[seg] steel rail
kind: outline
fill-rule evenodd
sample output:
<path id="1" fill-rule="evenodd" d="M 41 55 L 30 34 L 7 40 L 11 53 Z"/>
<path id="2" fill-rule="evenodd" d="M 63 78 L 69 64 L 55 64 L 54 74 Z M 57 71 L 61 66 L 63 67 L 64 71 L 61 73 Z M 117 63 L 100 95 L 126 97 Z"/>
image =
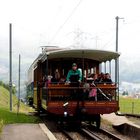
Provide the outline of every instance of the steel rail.
<path id="1" fill-rule="evenodd" d="M 99 129 L 100 132 L 108 136 L 109 138 L 113 138 L 113 140 L 122 140 L 122 139 L 108 131 L 104 129 Z"/>
<path id="2" fill-rule="evenodd" d="M 67 140 L 74 140 L 68 132 L 64 130 L 60 130 L 61 133 L 67 138 L 69 139 Z"/>
<path id="3" fill-rule="evenodd" d="M 103 140 L 105 139 L 98 136 L 98 135 L 91 131 L 87 129 L 83 128 L 79 131 L 82 131 L 80 132 L 94 140 Z"/>
<path id="4" fill-rule="evenodd" d="M 120 138 L 116 135 L 112 133 L 107 130 L 100 128 L 98 131 L 94 125 L 89 125 L 85 123 L 86 125 L 86 131 L 90 131 L 89 132 L 94 134 L 94 131 L 101 133 L 109 138 L 113 139 L 114 140 L 123 140 Z"/>

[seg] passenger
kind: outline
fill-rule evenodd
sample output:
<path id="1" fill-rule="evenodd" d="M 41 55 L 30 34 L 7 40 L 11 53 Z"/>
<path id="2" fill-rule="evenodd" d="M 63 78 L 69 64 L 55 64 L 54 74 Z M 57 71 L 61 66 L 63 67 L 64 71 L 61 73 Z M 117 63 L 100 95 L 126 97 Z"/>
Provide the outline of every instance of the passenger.
<path id="1" fill-rule="evenodd" d="M 44 87 L 47 87 L 47 76 L 45 74 L 43 77 L 43 81 L 42 79 Z"/>
<path id="2" fill-rule="evenodd" d="M 66 82 L 66 84 L 70 84 L 71 87 L 79 87 L 80 84 L 82 79 L 82 75 L 80 71 L 80 70 L 77 69 L 77 64 L 75 63 L 72 64 L 72 69 L 70 70 L 69 71 L 67 75 Z M 81 93 L 82 92 L 78 89 L 74 89 L 72 90 L 71 91 L 71 99 L 76 100 L 80 98 L 81 94 L 77 94 L 77 93 Z"/>
<path id="3" fill-rule="evenodd" d="M 63 77 L 62 75 L 59 81 L 60 84 L 64 84 L 66 80 L 66 78 L 63 74 Z"/>
<path id="4" fill-rule="evenodd" d="M 54 75 L 52 79 L 52 83 L 53 83 L 57 84 L 60 80 L 60 74 L 57 68 L 54 73 Z"/>
<path id="5" fill-rule="evenodd" d="M 82 78 L 82 74 L 81 73 L 77 68 L 77 64 L 75 63 L 72 64 L 72 69 L 70 70 L 69 71 L 67 75 L 66 82 L 67 83 L 69 83 L 73 86 L 78 86 L 81 82 Z"/>
<path id="6" fill-rule="evenodd" d="M 52 77 L 51 75 L 46 76 L 45 74 L 42 79 L 39 83 L 39 86 L 42 87 L 47 87 L 49 83 L 50 85 Z"/>
<path id="7" fill-rule="evenodd" d="M 99 83 L 98 75 L 96 74 L 94 74 L 93 77 L 93 82 L 91 82 L 95 84 L 95 85 Z"/>
<path id="8" fill-rule="evenodd" d="M 90 89 L 90 84 L 88 83 L 86 78 L 84 78 L 84 82 L 83 87 L 84 88 L 83 91 L 85 93 L 89 93 Z"/>
<path id="9" fill-rule="evenodd" d="M 83 87 L 84 88 L 83 91 L 82 100 L 88 99 L 90 88 L 90 84 L 88 83 L 86 78 L 84 78 L 84 82 Z"/>
<path id="10" fill-rule="evenodd" d="M 101 72 L 98 76 L 98 80 L 99 84 L 103 83 L 103 82 L 105 78 L 105 76 L 103 72 Z"/>
<path id="11" fill-rule="evenodd" d="M 88 74 L 87 82 L 91 84 L 93 81 L 94 74 Z"/>
<path id="12" fill-rule="evenodd" d="M 112 82 L 111 77 L 109 73 L 106 73 L 105 75 L 105 79 L 102 81 L 106 84 L 112 84 Z"/>
<path id="13" fill-rule="evenodd" d="M 60 74 L 57 68 L 55 71 L 55 79 L 59 80 L 60 78 Z"/>
<path id="14" fill-rule="evenodd" d="M 94 89 L 93 87 L 89 93 L 89 96 L 90 100 L 96 100 L 97 102 L 97 91 L 96 86 Z"/>
<path id="15" fill-rule="evenodd" d="M 46 87 L 47 76 L 45 74 L 42 79 L 38 82 L 38 86 L 41 87 Z"/>
<path id="16" fill-rule="evenodd" d="M 52 82 L 52 80 L 53 76 L 49 75 L 47 77 L 47 85 L 51 84 Z"/>
<path id="17" fill-rule="evenodd" d="M 93 74 L 93 80 L 91 86 L 92 88 L 89 93 L 89 99 L 93 101 L 93 100 L 96 101 L 97 101 L 97 91 L 96 86 L 99 82 L 98 75 L 97 74 Z"/>

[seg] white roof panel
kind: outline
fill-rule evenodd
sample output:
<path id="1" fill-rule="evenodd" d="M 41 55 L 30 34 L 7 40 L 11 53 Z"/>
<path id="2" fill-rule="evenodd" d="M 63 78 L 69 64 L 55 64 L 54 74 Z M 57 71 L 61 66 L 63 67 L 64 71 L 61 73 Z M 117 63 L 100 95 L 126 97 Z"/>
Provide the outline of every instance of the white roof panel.
<path id="1" fill-rule="evenodd" d="M 110 60 L 118 58 L 120 55 L 119 53 L 108 51 L 102 50 L 86 49 L 64 49 L 66 50 L 61 50 L 53 51 L 49 52 L 49 50 L 47 53 L 48 59 L 63 58 L 85 58 L 95 60 L 101 62 L 110 61 Z"/>

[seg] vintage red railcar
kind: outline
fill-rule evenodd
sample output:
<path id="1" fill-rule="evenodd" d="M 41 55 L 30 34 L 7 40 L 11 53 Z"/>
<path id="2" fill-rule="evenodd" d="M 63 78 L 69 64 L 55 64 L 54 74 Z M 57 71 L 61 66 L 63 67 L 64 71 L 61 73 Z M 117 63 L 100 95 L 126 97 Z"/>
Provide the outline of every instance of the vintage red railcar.
<path id="1" fill-rule="evenodd" d="M 100 83 L 92 84 L 92 78 L 88 78 L 90 74 L 100 74 L 102 70 L 101 68 L 101 64 L 104 63 L 104 71 L 109 71 L 110 74 L 112 69 L 112 76 L 114 71 L 115 78 L 118 78 L 118 59 L 120 55 L 119 53 L 108 51 L 103 50 L 87 49 L 66 49 L 54 48 L 52 49 L 45 49 L 37 58 L 30 67 L 28 73 L 29 81 L 29 85 L 32 85 L 33 93 L 33 103 L 34 107 L 38 110 L 45 109 L 48 114 L 52 114 L 56 116 L 60 119 L 71 120 L 71 119 L 81 121 L 95 121 L 98 128 L 100 125 L 100 114 L 106 114 L 118 111 L 119 107 L 119 103 L 118 102 L 119 98 L 118 85 L 118 81 L 116 80 L 112 83 Z M 65 79 L 68 72 L 71 68 L 72 63 L 76 63 L 82 75 L 82 80 L 79 86 L 71 86 L 70 84 L 66 84 Z M 84 90 L 85 78 L 87 83 L 89 83 L 88 91 L 90 92 L 92 89 L 96 89 L 96 95 L 92 98 L 87 95 L 85 98 L 84 94 Z M 54 81 L 53 79 L 56 69 L 59 73 L 59 81 Z M 113 64 L 112 60 L 117 63 L 113 66 L 110 65 Z M 108 63 L 108 69 L 106 64 L 106 63 Z"/>

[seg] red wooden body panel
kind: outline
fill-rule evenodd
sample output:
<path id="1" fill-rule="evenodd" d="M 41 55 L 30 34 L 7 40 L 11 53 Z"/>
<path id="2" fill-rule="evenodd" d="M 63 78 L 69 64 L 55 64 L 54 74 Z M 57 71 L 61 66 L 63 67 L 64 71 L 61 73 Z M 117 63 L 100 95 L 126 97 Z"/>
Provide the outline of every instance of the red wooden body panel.
<path id="1" fill-rule="evenodd" d="M 67 111 L 69 115 L 74 116 L 77 110 L 77 108 L 82 108 L 84 108 L 86 112 L 86 114 L 90 115 L 99 114 L 106 114 L 118 111 L 118 103 L 117 101 L 103 102 L 104 101 L 100 102 L 87 102 L 89 101 L 81 102 L 80 100 L 79 105 L 79 107 L 78 107 L 78 103 L 74 101 L 70 101 L 67 107 L 63 107 L 64 102 L 54 102 L 50 101 L 49 103 L 48 101 L 47 112 L 52 113 L 58 115 L 63 115 L 65 110 L 66 111 Z"/>

